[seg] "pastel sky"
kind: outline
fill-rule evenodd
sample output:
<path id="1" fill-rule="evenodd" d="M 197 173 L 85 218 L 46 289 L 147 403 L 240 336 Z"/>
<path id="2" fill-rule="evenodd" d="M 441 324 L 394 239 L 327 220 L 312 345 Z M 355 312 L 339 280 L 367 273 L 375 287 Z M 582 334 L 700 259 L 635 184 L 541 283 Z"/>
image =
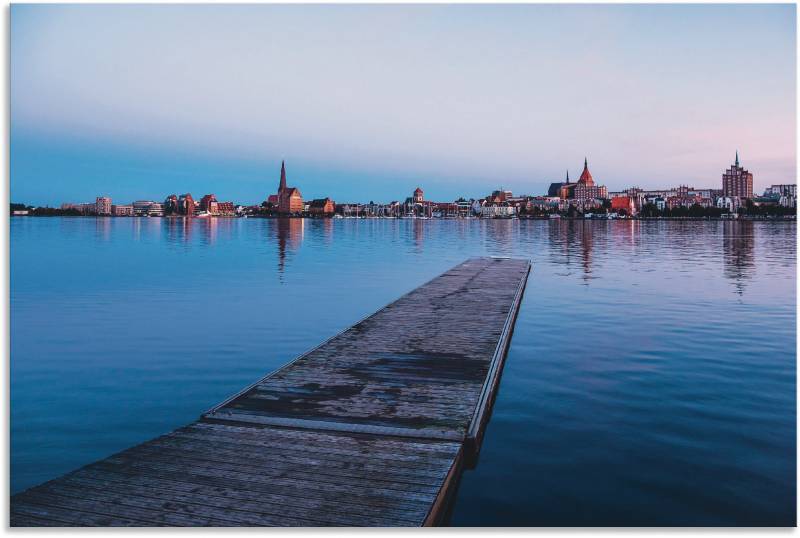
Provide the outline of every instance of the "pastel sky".
<path id="1" fill-rule="evenodd" d="M 42 205 L 93 200 L 96 195 L 109 195 L 118 203 L 190 192 L 196 197 L 213 191 L 219 199 L 256 204 L 276 189 L 281 159 L 286 159 L 289 184 L 300 188 L 305 198 L 330 196 L 338 201 L 388 201 L 406 198 L 418 184 L 434 200 L 482 196 L 501 186 L 523 194 L 540 194 L 567 171 L 576 179 L 587 155 L 595 180 L 613 190 L 630 186 L 655 187 L 679 185 L 718 187 L 738 148 L 743 165 L 754 173 L 757 192 L 772 183 L 796 183 L 795 157 L 795 5 L 216 5 L 18 5 L 11 6 L 11 201 Z"/>

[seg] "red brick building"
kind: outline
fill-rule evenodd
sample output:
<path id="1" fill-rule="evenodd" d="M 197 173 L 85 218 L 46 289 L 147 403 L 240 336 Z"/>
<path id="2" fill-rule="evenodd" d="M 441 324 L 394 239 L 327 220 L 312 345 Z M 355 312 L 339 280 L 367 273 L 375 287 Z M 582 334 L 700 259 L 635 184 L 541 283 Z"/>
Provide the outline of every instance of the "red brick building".
<path id="1" fill-rule="evenodd" d="M 608 192 L 606 187 L 601 185 L 596 185 L 591 174 L 588 169 L 588 159 L 585 158 L 584 169 L 577 183 L 570 183 L 567 175 L 567 183 L 563 183 L 559 190 L 559 196 L 563 199 L 573 199 L 582 202 L 597 199 L 603 199 L 608 197 Z"/>
<path id="2" fill-rule="evenodd" d="M 741 167 L 739 163 L 738 151 L 737 150 L 735 162 L 722 176 L 723 195 L 727 197 L 753 198 L 753 174 Z"/>
<path id="3" fill-rule="evenodd" d="M 636 207 L 634 199 L 628 196 L 618 196 L 611 199 L 611 208 L 613 212 L 622 213 L 629 216 L 634 215 L 636 211 Z"/>
<path id="4" fill-rule="evenodd" d="M 303 212 L 303 203 L 302 196 L 298 188 L 291 187 L 287 187 L 286 178 L 285 164 L 282 160 L 280 181 L 277 196 L 277 204 L 278 212 L 285 215 L 292 214 L 297 214 Z"/>
<path id="5" fill-rule="evenodd" d="M 335 205 L 334 201 L 329 198 L 325 198 L 323 199 L 316 199 L 312 201 L 309 205 L 309 214 L 317 216 L 333 216 L 335 209 Z"/>

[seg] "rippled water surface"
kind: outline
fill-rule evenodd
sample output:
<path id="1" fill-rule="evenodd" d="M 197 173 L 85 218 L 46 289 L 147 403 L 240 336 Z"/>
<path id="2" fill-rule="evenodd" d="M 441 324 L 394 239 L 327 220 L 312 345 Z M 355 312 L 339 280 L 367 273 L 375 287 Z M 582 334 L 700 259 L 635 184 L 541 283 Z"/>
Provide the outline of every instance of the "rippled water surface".
<path id="1" fill-rule="evenodd" d="M 346 220 L 14 218 L 11 222 L 11 491 L 16 492 L 194 420 L 200 413 L 264 374 L 471 255 L 529 256 L 534 265 L 519 315 L 499 393 L 477 467 L 464 473 L 450 520 L 453 525 L 794 525 L 795 512 L 795 360 L 796 228 L 794 223 L 745 222 L 649 222 Z"/>

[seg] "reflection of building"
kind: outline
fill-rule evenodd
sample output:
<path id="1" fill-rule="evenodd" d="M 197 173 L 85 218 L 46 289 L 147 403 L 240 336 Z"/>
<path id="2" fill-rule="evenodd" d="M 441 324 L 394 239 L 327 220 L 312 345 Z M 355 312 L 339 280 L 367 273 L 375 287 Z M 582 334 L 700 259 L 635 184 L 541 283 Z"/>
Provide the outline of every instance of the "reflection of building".
<path id="1" fill-rule="evenodd" d="M 723 192 L 723 196 L 745 198 L 752 198 L 753 194 L 753 174 L 749 172 L 739 165 L 738 151 L 737 150 L 735 162 L 722 176 Z"/>
<path id="2" fill-rule="evenodd" d="M 275 228 L 278 242 L 278 264 L 279 272 L 283 272 L 285 265 L 287 253 L 297 250 L 303 241 L 304 225 L 305 219 L 299 219 L 279 218 L 275 220 L 276 224 Z"/>
<path id="3" fill-rule="evenodd" d="M 278 194 L 268 197 L 268 201 L 277 207 L 279 213 L 287 215 L 301 213 L 303 210 L 303 203 L 302 196 L 298 188 L 291 187 L 287 187 L 285 165 L 286 164 L 282 161 Z"/>
<path id="4" fill-rule="evenodd" d="M 96 197 L 96 207 L 95 211 L 97 215 L 111 215 L 112 211 L 111 212 L 112 201 L 110 197 L 101 197 Z"/>
<path id="5" fill-rule="evenodd" d="M 723 260 L 725 277 L 733 281 L 739 295 L 743 294 L 746 280 L 752 276 L 755 267 L 754 252 L 754 231 L 753 222 L 744 220 L 737 221 L 727 221 L 720 223 L 723 227 Z"/>
<path id="6" fill-rule="evenodd" d="M 590 220 L 567 220 L 558 219 L 549 221 L 550 236 L 549 243 L 552 255 L 562 255 L 564 259 L 557 262 L 569 266 L 573 265 L 572 257 L 577 254 L 583 269 L 583 278 L 588 281 L 592 271 L 593 234 L 595 229 L 595 224 Z"/>

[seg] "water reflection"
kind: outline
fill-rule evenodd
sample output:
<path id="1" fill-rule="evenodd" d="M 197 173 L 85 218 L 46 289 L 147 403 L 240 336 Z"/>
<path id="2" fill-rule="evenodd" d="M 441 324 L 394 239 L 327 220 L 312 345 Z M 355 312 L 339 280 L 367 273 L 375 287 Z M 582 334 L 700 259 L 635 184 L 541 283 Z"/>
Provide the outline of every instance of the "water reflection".
<path id="1" fill-rule="evenodd" d="M 95 217 L 95 237 L 99 240 L 105 241 L 109 241 L 110 237 L 112 222 L 112 217 Z"/>
<path id="2" fill-rule="evenodd" d="M 192 236 L 192 225 L 193 219 L 181 217 L 170 217 L 165 219 L 166 221 L 167 233 L 167 241 L 172 244 L 185 243 L 189 243 Z"/>
<path id="3" fill-rule="evenodd" d="M 587 285 L 592 276 L 592 255 L 595 230 L 604 225 L 590 221 L 576 220 L 563 220 L 556 222 L 550 222 L 549 231 L 549 242 L 550 254 L 555 263 L 562 264 L 571 268 L 575 263 L 577 255 L 583 274 L 583 280 Z"/>
<path id="4" fill-rule="evenodd" d="M 733 281 L 737 293 L 741 296 L 745 290 L 746 282 L 753 277 L 755 270 L 754 248 L 755 244 L 754 237 L 754 223 L 750 221 L 723 222 L 723 272 L 725 277 Z"/>
<path id="5" fill-rule="evenodd" d="M 275 222 L 275 232 L 277 237 L 278 249 L 278 263 L 279 277 L 283 274 L 286 263 L 287 254 L 296 251 L 301 245 L 303 240 L 305 219 L 291 218 L 278 218 Z"/>

